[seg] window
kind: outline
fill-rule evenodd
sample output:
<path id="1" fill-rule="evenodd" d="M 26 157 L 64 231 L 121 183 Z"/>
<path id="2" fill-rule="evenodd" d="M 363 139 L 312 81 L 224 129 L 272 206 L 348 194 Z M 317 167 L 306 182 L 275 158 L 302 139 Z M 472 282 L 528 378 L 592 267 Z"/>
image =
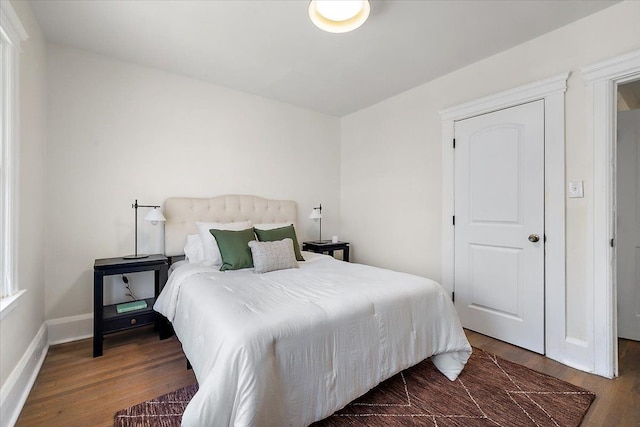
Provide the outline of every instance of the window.
<path id="1" fill-rule="evenodd" d="M 17 217 L 18 199 L 19 131 L 18 85 L 20 42 L 26 39 L 27 35 L 15 12 L 9 2 L 0 2 L 0 298 L 3 302 L 0 306 L 0 312 L 4 311 L 8 300 L 15 296 L 18 290 L 17 271 Z"/>

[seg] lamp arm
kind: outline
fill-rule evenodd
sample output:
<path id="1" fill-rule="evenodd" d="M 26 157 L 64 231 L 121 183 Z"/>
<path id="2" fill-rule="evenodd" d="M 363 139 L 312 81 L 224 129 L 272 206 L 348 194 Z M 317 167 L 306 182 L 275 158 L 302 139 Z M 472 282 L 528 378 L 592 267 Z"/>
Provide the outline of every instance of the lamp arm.
<path id="1" fill-rule="evenodd" d="M 132 209 L 133 208 L 137 209 L 138 207 L 155 208 L 159 208 L 162 206 L 158 205 L 141 205 L 137 203 L 137 199 L 135 203 L 135 204 L 132 205 Z"/>

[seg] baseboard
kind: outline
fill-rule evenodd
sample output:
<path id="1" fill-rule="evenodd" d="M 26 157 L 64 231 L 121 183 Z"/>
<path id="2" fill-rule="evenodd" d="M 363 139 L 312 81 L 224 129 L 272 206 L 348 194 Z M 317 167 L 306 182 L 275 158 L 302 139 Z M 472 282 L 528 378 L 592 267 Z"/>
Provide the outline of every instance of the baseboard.
<path id="1" fill-rule="evenodd" d="M 48 330 L 46 322 L 43 322 L 38 332 L 30 344 L 25 353 L 11 373 L 0 389 L 0 406 L 2 409 L 2 415 L 0 422 L 0 427 L 10 427 L 14 426 L 23 407 L 44 361 L 49 346 L 48 341 Z"/>
<path id="2" fill-rule="evenodd" d="M 93 313 L 84 314 L 48 320 L 46 321 L 48 328 L 48 343 L 51 345 L 64 343 L 93 337 Z"/>

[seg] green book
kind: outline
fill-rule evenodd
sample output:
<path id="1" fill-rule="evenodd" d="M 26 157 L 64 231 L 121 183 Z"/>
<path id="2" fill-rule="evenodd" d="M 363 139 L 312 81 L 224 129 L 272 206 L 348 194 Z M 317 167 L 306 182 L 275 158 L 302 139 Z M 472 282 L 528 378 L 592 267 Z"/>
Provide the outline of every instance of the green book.
<path id="1" fill-rule="evenodd" d="M 134 301 L 120 304 L 116 305 L 117 312 L 119 313 L 123 313 L 142 309 L 147 308 L 147 304 L 146 301 L 142 300 L 136 300 L 138 301 Z"/>

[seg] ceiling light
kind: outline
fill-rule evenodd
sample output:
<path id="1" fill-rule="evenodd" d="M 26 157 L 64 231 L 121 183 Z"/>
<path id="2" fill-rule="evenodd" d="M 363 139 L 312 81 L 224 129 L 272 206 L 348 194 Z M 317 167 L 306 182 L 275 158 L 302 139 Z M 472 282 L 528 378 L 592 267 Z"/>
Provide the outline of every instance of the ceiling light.
<path id="1" fill-rule="evenodd" d="M 354 30 L 361 26 L 368 18 L 370 11 L 370 5 L 368 0 L 311 0 L 308 9 L 311 21 L 319 28 L 325 31 L 335 33 L 342 33 Z"/>

